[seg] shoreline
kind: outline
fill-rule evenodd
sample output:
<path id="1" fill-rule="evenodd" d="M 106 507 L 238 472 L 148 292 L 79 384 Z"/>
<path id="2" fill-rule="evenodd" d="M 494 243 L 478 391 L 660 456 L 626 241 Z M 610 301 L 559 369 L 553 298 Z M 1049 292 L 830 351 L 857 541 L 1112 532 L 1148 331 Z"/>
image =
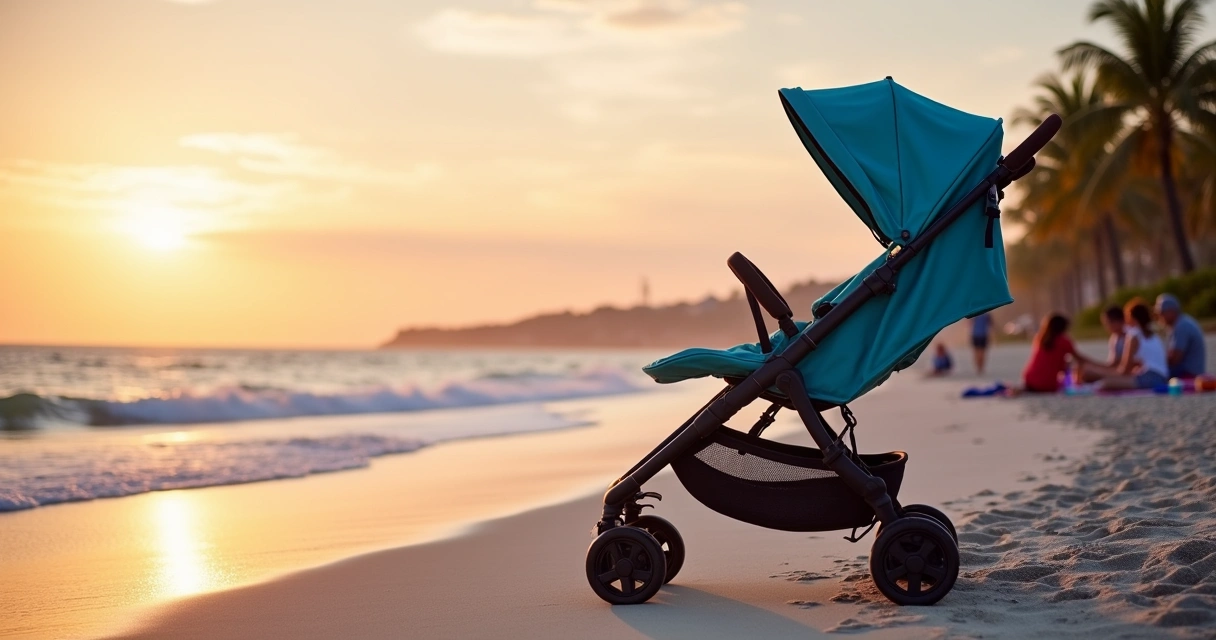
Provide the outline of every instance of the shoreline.
<path id="1" fill-rule="evenodd" d="M 696 633 L 713 639 L 743 632 L 776 637 L 811 637 L 830 631 L 865 631 L 875 637 L 934 637 L 940 629 L 916 627 L 909 611 L 870 620 L 847 595 L 843 597 L 835 574 L 853 569 L 857 556 L 868 556 L 872 536 L 853 546 L 834 533 L 802 534 L 765 530 L 724 518 L 695 502 L 668 471 L 646 485 L 665 494 L 655 513 L 674 521 L 689 546 L 689 562 L 676 581 L 645 606 L 612 608 L 596 598 L 584 582 L 582 563 L 591 525 L 599 511 L 599 486 L 575 499 L 478 524 L 455 537 L 380 551 L 289 574 L 266 582 L 205 594 L 160 607 L 113 637 L 266 637 L 399 636 L 404 633 L 427 637 L 686 637 Z M 1039 477 L 1057 477 L 1063 462 L 1090 452 L 1096 440 L 1094 433 L 1027 417 L 1020 404 L 957 400 L 958 381 L 923 381 L 910 375 L 853 406 L 862 422 L 858 435 L 864 450 L 911 449 L 912 461 L 900 498 L 938 505 L 957 519 L 968 509 L 963 503 L 942 504 L 972 495 L 965 477 L 984 485 L 974 489 L 1008 494 L 1024 486 L 1026 469 Z M 801 442 L 807 437 L 790 415 L 772 429 L 777 439 Z M 675 424 L 651 430 L 628 455 L 631 462 L 659 441 Z"/>
<path id="2" fill-rule="evenodd" d="M 608 474 L 619 473 L 632 444 L 593 459 L 548 470 L 538 461 L 538 451 L 568 451 L 571 461 L 587 446 L 611 449 L 604 425 L 644 424 L 637 416 L 689 411 L 686 406 L 706 390 L 694 384 L 689 389 L 595 397 L 536 404 L 434 412 L 432 431 L 467 416 L 493 421 L 500 411 L 542 412 L 578 421 L 582 426 L 440 442 L 409 453 L 376 457 L 368 467 L 280 480 L 142 493 L 112 500 L 104 499 L 64 503 L 0 514 L 0 546 L 11 552 L 3 561 L 6 580 L 0 582 L 0 637 L 90 637 L 103 633 L 146 609 L 190 595 L 264 581 L 365 553 L 457 535 L 483 521 L 574 498 L 600 489 Z M 45 572 L 51 566 L 73 565 L 76 576 Z M 535 459 L 527 470 L 511 469 L 508 459 L 527 459 Z M 634 439 L 650 440 L 648 431 L 634 427 Z M 485 487 L 508 486 L 515 490 L 509 494 Z M 277 426 L 267 423 L 258 427 L 273 431 Z"/>
<path id="3" fill-rule="evenodd" d="M 128 566 L 152 595 L 119 603 L 120 588 L 104 594 L 60 589 L 53 603 L 0 602 L 0 618 L 20 637 L 334 637 L 503 637 L 729 637 L 745 633 L 777 637 L 814 637 L 845 632 L 880 638 L 967 636 L 999 637 L 1194 636 L 1195 624 L 1209 624 L 1206 562 L 1216 566 L 1216 556 L 1196 558 L 1160 576 L 1152 572 L 1198 549 L 1149 538 L 1162 549 L 1133 557 L 1122 551 L 1100 560 L 1086 555 L 1147 526 L 1135 509 L 1158 509 L 1167 517 L 1189 501 L 1142 506 L 1135 485 L 1074 490 L 1069 487 L 1105 469 L 1118 441 L 1114 430 L 1091 425 L 1116 415 L 1169 433 L 1202 403 L 1216 416 L 1216 395 L 1109 399 L 1077 397 L 960 400 L 957 392 L 977 380 L 964 375 L 931 380 L 909 371 L 853 404 L 862 451 L 907 450 L 911 461 L 899 499 L 939 506 L 959 525 L 963 570 L 953 593 L 935 607 L 910 609 L 891 606 L 872 588 L 866 563 L 873 534 L 852 546 L 835 533 L 799 534 L 761 529 L 719 516 L 691 498 L 668 469 L 646 485 L 666 496 L 654 512 L 677 525 L 689 546 L 689 561 L 679 577 L 647 605 L 610 608 L 591 593 L 582 574 L 583 557 L 604 486 L 654 445 L 718 388 L 717 381 L 696 381 L 655 393 L 546 403 L 544 409 L 584 415 L 594 426 L 500 438 L 442 443 L 405 456 L 378 457 L 369 468 L 282 481 L 167 492 L 20 512 L 69 512 L 76 526 L 108 527 L 116 536 L 140 533 L 114 522 L 141 518 L 159 528 L 152 556 L 96 548 L 76 571 L 85 578 Z M 782 412 L 766 437 L 805 445 L 807 436 L 791 412 Z M 993 351 L 992 377 L 1010 377 L 1020 363 L 1023 350 L 1007 346 Z M 24 542 L 64 533 L 55 517 L 7 537 Z M 1150 474 L 1164 456 L 1149 440 L 1128 431 Z M 237 579 L 226 573 L 236 561 L 279 567 Z M 46 583 L 0 584 L 12 594 L 38 593 Z M 1053 546 L 1073 530 L 1086 538 L 1077 549 Z M 1110 577 L 1097 576 L 1092 563 L 1128 564 Z M 1210 514 L 1216 481 L 1210 482 L 1205 511 L 1184 512 L 1178 520 Z M 1201 521 L 1195 537 L 1216 542 L 1216 527 Z M 1086 512 L 1082 508 L 1123 494 L 1123 503 Z M 1203 441 L 1199 455 L 1216 460 L 1216 442 Z M 1185 460 L 1185 442 L 1176 438 L 1173 460 Z M 1136 591 L 1147 574 L 1151 595 Z M 1192 484 L 1216 474 L 1192 472 Z M 1195 440 L 1195 425 L 1182 430 Z"/>

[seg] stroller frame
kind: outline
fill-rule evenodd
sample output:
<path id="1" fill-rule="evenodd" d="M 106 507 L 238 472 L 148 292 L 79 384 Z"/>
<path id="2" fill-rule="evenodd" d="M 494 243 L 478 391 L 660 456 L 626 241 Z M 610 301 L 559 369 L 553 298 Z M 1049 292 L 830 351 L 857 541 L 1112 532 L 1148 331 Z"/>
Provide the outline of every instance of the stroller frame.
<path id="1" fill-rule="evenodd" d="M 822 418 L 823 405 L 809 397 L 798 364 L 815 350 L 818 344 L 868 301 L 895 292 L 895 275 L 980 199 L 988 197 L 991 221 L 1004 188 L 1034 168 L 1034 154 L 1043 148 L 1061 127 L 1060 117 L 1051 115 L 956 204 L 936 218 L 916 239 L 891 249 L 885 263 L 865 277 L 862 285 L 801 331 L 793 323 L 791 310 L 766 277 L 739 253 L 734 254 L 727 263 L 744 284 L 763 342 L 767 342 L 758 306 L 770 314 L 790 340 L 785 348 L 769 355 L 764 364 L 742 380 L 735 379 L 608 488 L 587 559 L 588 581 L 598 596 L 613 604 L 645 603 L 683 565 L 684 545 L 674 527 L 664 519 L 641 513 L 640 500 L 660 496 L 642 491 L 644 484 L 669 465 L 700 446 L 746 406 L 761 398 L 774 402 L 751 433 L 758 436 L 780 406 L 794 408 L 822 455 L 822 463 L 870 507 L 880 528 L 871 556 L 871 572 L 884 595 L 898 604 L 931 605 L 950 591 L 958 572 L 958 550 L 951 523 L 939 510 L 919 505 L 902 506 L 888 492 L 887 484 L 868 469 Z M 937 569 L 925 565 L 930 559 L 916 553 L 932 546 Z M 923 591 L 921 570 L 930 586 Z M 774 386 L 782 395 L 770 393 Z"/>

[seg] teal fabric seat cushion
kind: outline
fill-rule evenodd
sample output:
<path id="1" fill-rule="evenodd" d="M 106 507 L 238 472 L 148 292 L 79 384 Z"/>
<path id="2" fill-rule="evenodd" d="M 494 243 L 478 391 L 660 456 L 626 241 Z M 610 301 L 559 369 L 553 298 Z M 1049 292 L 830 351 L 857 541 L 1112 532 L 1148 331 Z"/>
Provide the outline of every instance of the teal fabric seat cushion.
<path id="1" fill-rule="evenodd" d="M 769 356 L 762 351 L 758 343 L 736 345 L 728 349 L 690 348 L 656 361 L 644 367 L 642 371 L 659 383 L 673 383 L 695 378 L 710 377 L 726 378 L 731 377 L 743 378 L 749 375 L 761 366 Z M 779 331 L 771 335 L 770 340 L 776 353 L 780 351 L 787 345 L 789 339 Z M 807 326 L 807 322 L 795 322 L 800 331 Z"/>

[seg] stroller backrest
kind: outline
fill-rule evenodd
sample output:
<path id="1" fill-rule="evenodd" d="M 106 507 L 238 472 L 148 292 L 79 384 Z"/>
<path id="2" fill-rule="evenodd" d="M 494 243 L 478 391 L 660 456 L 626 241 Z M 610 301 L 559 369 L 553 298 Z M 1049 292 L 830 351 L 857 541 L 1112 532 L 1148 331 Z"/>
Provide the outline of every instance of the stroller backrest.
<path id="1" fill-rule="evenodd" d="M 914 93 L 890 80 L 837 89 L 817 90 L 785 89 L 780 92 L 784 107 L 807 150 L 851 208 L 887 249 L 853 278 L 845 282 L 816 302 L 813 309 L 840 299 L 862 285 L 862 278 L 881 266 L 891 253 L 918 236 L 935 218 L 986 177 L 1000 159 L 1002 136 L 1001 120 L 967 114 Z M 1011 302 L 998 224 L 992 248 L 985 248 L 985 203 L 981 200 L 899 272 L 895 293 L 868 302 L 832 333 L 800 365 L 811 397 L 835 403 L 848 402 L 881 384 L 892 372 L 910 366 L 945 326 Z"/>

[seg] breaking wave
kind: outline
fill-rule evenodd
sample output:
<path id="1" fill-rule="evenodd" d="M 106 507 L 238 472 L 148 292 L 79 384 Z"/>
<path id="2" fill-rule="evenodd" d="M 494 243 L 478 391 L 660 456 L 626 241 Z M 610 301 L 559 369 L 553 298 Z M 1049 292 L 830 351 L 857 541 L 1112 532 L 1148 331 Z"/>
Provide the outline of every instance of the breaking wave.
<path id="1" fill-rule="evenodd" d="M 475 379 L 449 383 L 430 389 L 415 386 L 400 388 L 383 387 L 329 395 L 303 391 L 247 386 L 223 388 L 200 394 L 184 392 L 167 396 L 121 401 L 19 393 L 0 400 L 0 429 L 13 430 L 34 429 L 48 422 L 68 422 L 95 426 L 224 422 L 310 416 L 403 412 L 524 402 L 545 401 L 624 393 L 640 390 L 634 378 L 621 371 L 601 370 L 568 375 L 539 374 L 487 375 Z"/>

